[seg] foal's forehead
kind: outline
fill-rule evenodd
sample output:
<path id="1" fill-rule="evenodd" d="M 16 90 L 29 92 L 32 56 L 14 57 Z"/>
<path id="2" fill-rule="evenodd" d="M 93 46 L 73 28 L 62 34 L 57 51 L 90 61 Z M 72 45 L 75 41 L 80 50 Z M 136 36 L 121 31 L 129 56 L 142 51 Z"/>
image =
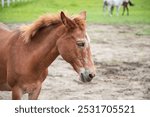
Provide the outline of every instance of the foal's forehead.
<path id="1" fill-rule="evenodd" d="M 77 37 L 75 38 L 79 41 L 83 41 L 81 40 L 85 41 L 88 41 L 90 44 L 90 38 L 87 32 L 85 32 L 85 34 L 81 37 Z"/>

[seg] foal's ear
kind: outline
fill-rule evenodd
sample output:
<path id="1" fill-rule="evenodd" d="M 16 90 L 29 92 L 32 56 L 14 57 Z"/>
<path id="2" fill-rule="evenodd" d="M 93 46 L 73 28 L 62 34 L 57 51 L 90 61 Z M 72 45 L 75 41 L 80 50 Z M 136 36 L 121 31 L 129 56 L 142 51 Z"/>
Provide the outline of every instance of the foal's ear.
<path id="1" fill-rule="evenodd" d="M 65 16 L 64 12 L 61 11 L 61 14 L 60 14 L 62 22 L 67 28 L 75 28 L 76 26 L 75 22 L 67 17 Z"/>
<path id="2" fill-rule="evenodd" d="M 86 20 L 86 11 L 82 11 L 81 13 L 80 11 L 80 15 L 82 19 Z"/>

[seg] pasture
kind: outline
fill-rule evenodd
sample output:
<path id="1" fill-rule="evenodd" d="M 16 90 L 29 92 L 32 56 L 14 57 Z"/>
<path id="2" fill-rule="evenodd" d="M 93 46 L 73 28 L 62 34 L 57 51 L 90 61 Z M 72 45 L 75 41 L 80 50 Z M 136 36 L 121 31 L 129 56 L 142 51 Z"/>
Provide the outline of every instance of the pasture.
<path id="1" fill-rule="evenodd" d="M 58 0 L 28 0 L 28 2 L 26 2 L 12 3 L 10 7 L 0 8 L 0 21 L 3 22 L 7 23 L 26 22 L 30 22 L 36 19 L 41 15 L 45 13 L 56 13 L 62 11 L 60 10 L 66 11 L 72 14 L 77 13 L 83 10 L 86 10 L 88 13 L 88 19 L 87 17 L 88 22 L 92 23 L 115 24 L 139 24 L 150 24 L 150 15 L 149 11 L 150 9 L 150 5 L 149 7 L 150 1 L 148 0 L 132 0 L 135 5 L 134 7 L 129 7 L 130 11 L 130 15 L 129 17 L 121 16 L 122 11 L 122 7 L 120 10 L 120 14 L 117 18 L 116 16 L 111 17 L 111 18 L 107 15 L 105 18 L 103 15 L 103 0 L 62 0 L 64 1 Z M 114 15 L 115 15 L 115 9 L 114 11 Z"/>
<path id="2" fill-rule="evenodd" d="M 97 73 L 95 78 L 89 83 L 83 83 L 79 81 L 77 73 L 73 69 L 70 65 L 63 60 L 60 56 L 50 65 L 49 69 L 49 73 L 46 80 L 44 81 L 39 99 L 146 99 L 150 99 L 150 12 L 150 1 L 146 0 L 132 0 L 135 5 L 134 7 L 129 7 L 130 11 L 130 16 L 121 16 L 122 10 L 120 8 L 120 15 L 116 17 L 114 9 L 114 14 L 111 18 L 109 15 L 103 17 L 102 6 L 102 0 L 62 0 L 64 1 L 56 0 L 36 0 L 31 0 L 28 2 L 11 4 L 11 7 L 0 8 L 0 22 L 3 22 L 8 25 L 9 28 L 13 30 L 24 24 L 29 23 L 36 19 L 41 15 L 48 12 L 53 13 L 57 13 L 62 10 L 72 14 L 75 14 L 83 10 L 87 10 L 87 31 L 91 39 L 91 45 L 92 53 Z M 4 91 L 0 91 L 0 99 L 11 99 L 11 93 Z M 24 99 L 27 99 L 25 95 Z"/>

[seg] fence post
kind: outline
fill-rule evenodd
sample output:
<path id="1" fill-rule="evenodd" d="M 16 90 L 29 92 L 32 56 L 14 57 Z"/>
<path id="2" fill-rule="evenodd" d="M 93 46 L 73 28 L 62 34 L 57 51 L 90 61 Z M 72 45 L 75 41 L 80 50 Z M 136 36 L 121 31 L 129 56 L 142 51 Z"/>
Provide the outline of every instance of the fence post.
<path id="1" fill-rule="evenodd" d="M 5 4 L 5 0 L 1 0 L 2 8 L 3 8 Z M 11 0 L 7 0 L 7 5 L 9 8 L 11 1 Z M 13 4 L 15 1 L 19 2 L 23 0 L 12 0 Z M 24 0 L 26 1 L 28 0 Z"/>
<path id="2" fill-rule="evenodd" d="M 3 8 L 4 6 L 4 0 L 1 0 L 2 6 Z"/>

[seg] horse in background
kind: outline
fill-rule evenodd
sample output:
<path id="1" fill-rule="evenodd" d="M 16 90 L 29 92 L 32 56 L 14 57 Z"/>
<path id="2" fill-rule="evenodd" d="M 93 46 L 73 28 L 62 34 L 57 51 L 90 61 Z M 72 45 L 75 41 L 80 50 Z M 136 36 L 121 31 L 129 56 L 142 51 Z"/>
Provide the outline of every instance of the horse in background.
<path id="1" fill-rule="evenodd" d="M 108 8 L 109 15 L 112 16 L 114 8 L 115 6 L 116 8 L 116 13 L 117 17 L 119 14 L 119 10 L 122 5 L 123 7 L 123 11 L 122 15 L 124 15 L 125 10 L 127 10 L 127 15 L 129 15 L 129 11 L 128 4 L 131 6 L 133 6 L 133 3 L 129 0 L 104 0 L 103 3 L 103 8 L 104 16 L 106 12 L 106 8 Z"/>
<path id="2" fill-rule="evenodd" d="M 126 9 L 127 13 L 127 15 L 129 15 L 129 11 L 128 4 L 131 6 L 135 6 L 134 5 L 130 0 L 126 1 L 128 0 L 124 0 L 122 6 L 123 6 L 123 10 L 122 15 L 124 15 Z"/>
<path id="3" fill-rule="evenodd" d="M 38 99 L 41 89 L 43 81 L 45 80 L 48 74 L 48 67 L 60 54 L 63 59 L 71 65 L 78 74 L 81 81 L 84 82 L 90 82 L 95 76 L 95 70 L 94 63 L 92 59 L 92 55 L 90 47 L 90 39 L 86 31 L 86 12 L 81 12 L 78 16 L 70 18 L 64 14 L 64 11 L 59 14 L 53 15 L 46 15 L 42 16 L 37 20 L 30 25 L 19 29 L 14 31 L 10 31 L 0 28 L 0 91 L 12 91 L 12 99 L 21 99 L 23 94 L 28 93 L 28 99 Z"/>

